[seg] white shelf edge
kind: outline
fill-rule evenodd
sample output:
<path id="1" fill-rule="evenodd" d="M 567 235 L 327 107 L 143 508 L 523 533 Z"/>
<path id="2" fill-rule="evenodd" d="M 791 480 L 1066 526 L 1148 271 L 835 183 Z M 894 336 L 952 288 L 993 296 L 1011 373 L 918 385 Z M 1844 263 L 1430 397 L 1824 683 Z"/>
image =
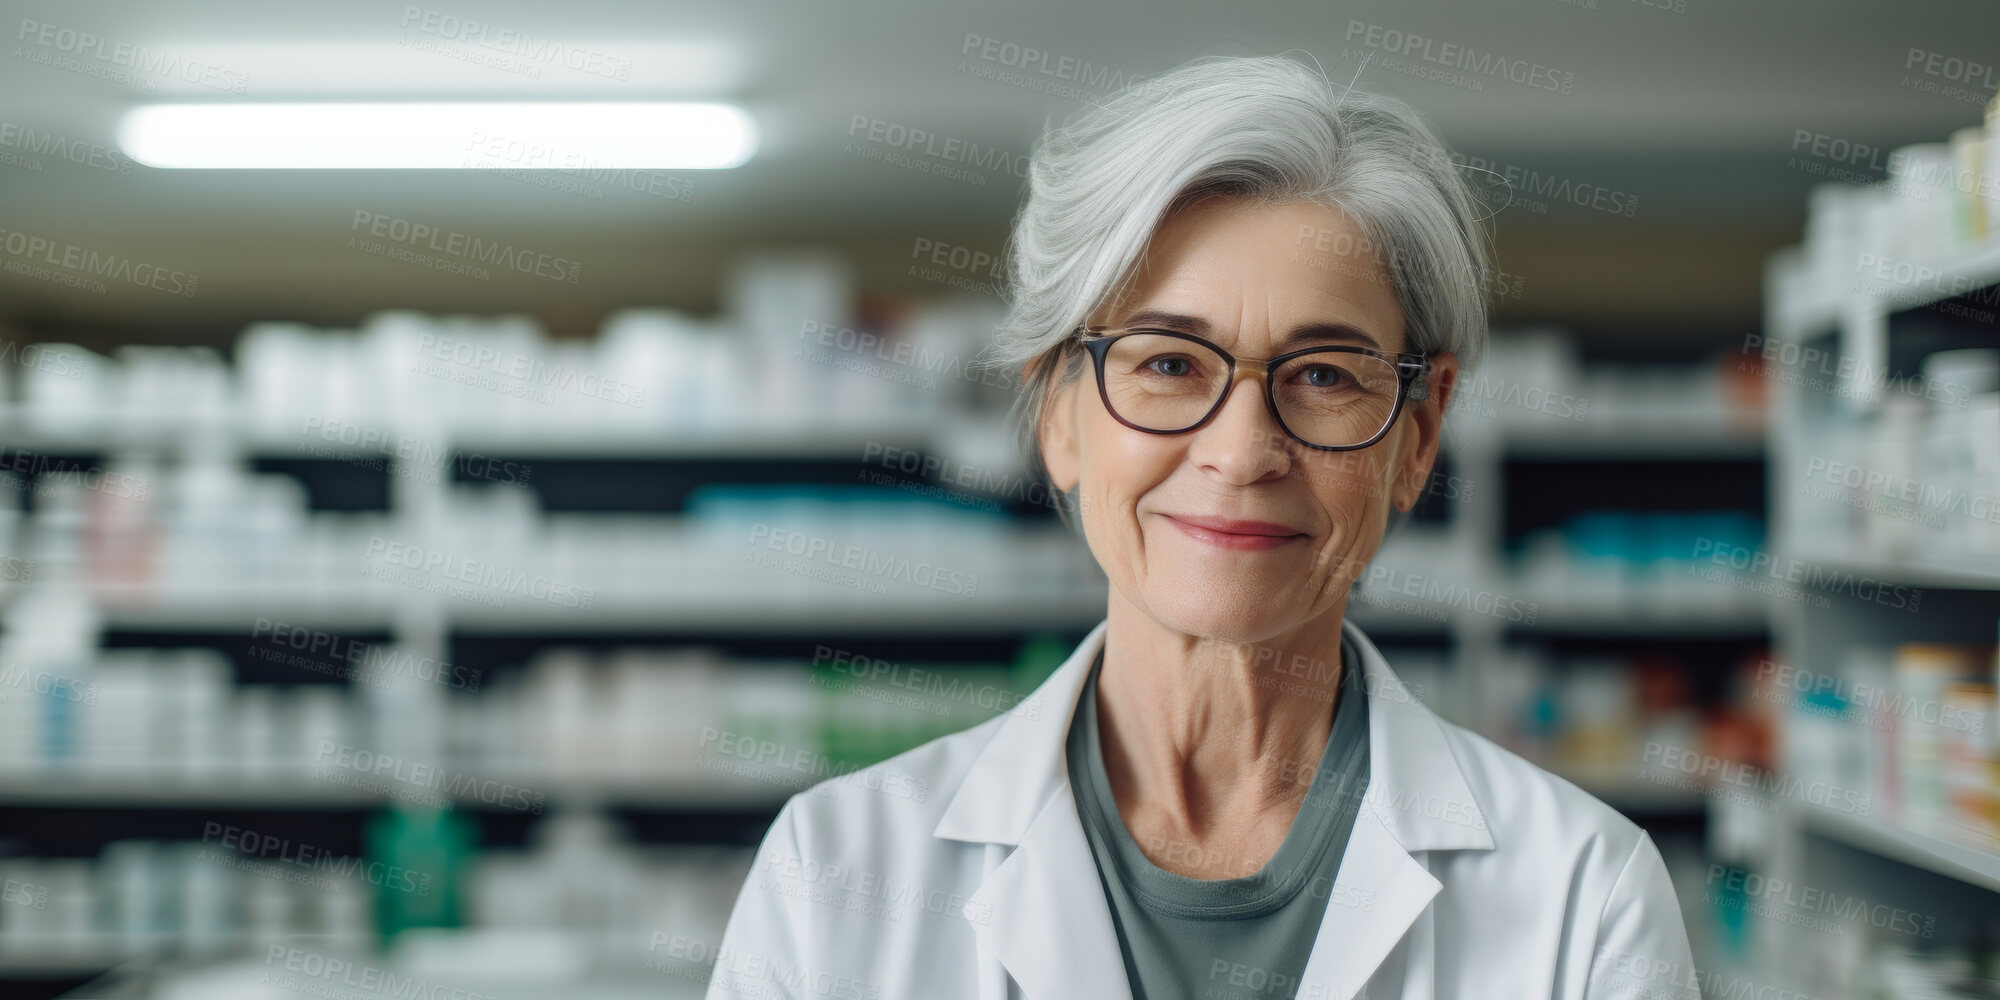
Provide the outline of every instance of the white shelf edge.
<path id="1" fill-rule="evenodd" d="M 1500 452 L 1507 457 L 1595 459 L 1609 457 L 1625 457 L 1645 461 L 1679 460 L 1744 459 L 1762 457 L 1766 451 L 1766 428 L 1761 425 L 1738 428 L 1705 428 L 1683 433 L 1664 433 L 1658 424 L 1618 421 L 1584 431 L 1504 431 L 1499 437 Z"/>
<path id="2" fill-rule="evenodd" d="M 1933 872 L 2000 894 L 2000 853 L 1906 829 L 1894 821 L 1864 823 L 1837 813 L 1819 809 L 1804 809 L 1799 812 L 1805 829 L 1826 839 Z"/>
<path id="3" fill-rule="evenodd" d="M 615 426 L 527 432 L 472 429 L 424 431 L 385 420 L 364 429 L 393 436 L 401 433 L 439 448 L 545 458 L 812 457 L 859 455 L 870 443 L 916 446 L 936 437 L 938 422 L 933 420 L 914 432 L 912 422 L 849 426 L 818 423 L 789 427 L 748 427 L 723 430 L 670 426 L 648 427 Z M 395 442 L 365 444 L 326 440 L 307 433 L 275 433 L 242 419 L 146 422 L 133 426 L 52 427 L 47 421 L 25 419 L 17 404 L 0 404 L 0 443 L 44 451 L 114 451 L 130 448 L 180 449 L 199 435 L 221 436 L 237 449 L 262 456 L 342 460 L 360 458 L 395 459 Z M 978 415 L 958 414 L 947 419 L 976 419 Z"/>
<path id="4" fill-rule="evenodd" d="M 897 633 L 966 632 L 1022 628 L 1086 628 L 1103 619 L 1103 589 L 1095 586 L 1040 599 L 969 600 L 947 596 L 903 598 L 872 597 L 868 602 L 847 605 L 821 600 L 775 600 L 766 592 L 718 596 L 663 595 L 656 600 L 601 602 L 588 612 L 554 605 L 492 607 L 463 602 L 463 609 L 440 601 L 441 621 L 454 632 L 475 633 L 536 631 L 556 633 L 594 631 L 627 633 L 751 628 L 776 632 L 836 628 L 855 628 Z M 145 628 L 178 631 L 241 630 L 260 617 L 308 627 L 394 630 L 400 610 L 393 604 L 319 606 L 307 598 L 276 603 L 244 593 L 243 599 L 169 602 L 142 606 L 114 603 L 99 606 L 106 627 L 124 629 Z"/>
<path id="5" fill-rule="evenodd" d="M 1924 286 L 1887 284 L 1869 296 L 1880 301 L 1890 313 L 1919 308 L 2000 283 L 2000 237 L 1990 236 L 1982 241 L 1957 245 L 1936 259 L 1906 263 L 1932 268 L 1936 275 Z M 1803 298 L 1779 303 L 1775 316 L 1793 332 L 1837 324 L 1845 303 L 1855 295 L 1842 295 L 1829 298 Z M 1781 276 L 1790 281 L 1802 280 L 1807 264 L 1804 244 L 1792 244 L 1778 252 L 1794 251 L 1797 255 L 1780 263 L 1790 271 Z"/>
<path id="6" fill-rule="evenodd" d="M 1860 554 L 1823 553 L 1801 548 L 1780 550 L 1780 556 L 1818 567 L 1889 582 L 1939 589 L 1984 590 L 2000 590 L 2000 571 L 1985 568 L 2000 561 L 1998 556 L 1983 563 L 1964 559 L 1889 557 Z"/>
<path id="7" fill-rule="evenodd" d="M 250 781 L 223 775 L 210 784 L 188 785 L 125 777 L 40 776 L 26 781 L 15 775 L 0 780 L 0 808 L 52 807 L 90 807 L 119 808 L 154 807 L 346 810 L 391 804 L 407 796 L 328 785 L 302 785 L 305 777 L 294 773 L 278 778 Z M 620 806 L 686 809 L 777 808 L 787 797 L 809 787 L 817 778 L 790 783 L 765 783 L 749 779 L 733 782 L 692 782 L 675 779 L 649 781 L 640 779 L 599 780 L 568 775 L 528 775 L 494 776 L 511 784 L 524 795 L 544 794 L 543 812 L 563 805 L 607 803 Z M 509 802 L 491 805 L 493 811 L 528 811 Z M 480 806 L 478 797 L 458 796 L 454 801 L 461 806 Z M 412 784 L 411 797 L 433 793 Z"/>

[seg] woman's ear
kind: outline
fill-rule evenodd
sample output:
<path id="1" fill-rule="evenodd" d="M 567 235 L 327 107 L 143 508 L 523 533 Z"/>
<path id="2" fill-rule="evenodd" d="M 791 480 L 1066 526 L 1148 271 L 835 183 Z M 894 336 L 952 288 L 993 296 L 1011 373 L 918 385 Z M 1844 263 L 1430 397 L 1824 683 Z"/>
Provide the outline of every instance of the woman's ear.
<path id="1" fill-rule="evenodd" d="M 1077 487 L 1080 470 L 1080 460 L 1075 408 L 1075 392 L 1082 379 L 1072 379 L 1065 385 L 1051 388 L 1042 407 L 1037 426 L 1037 440 L 1051 480 L 1059 492 L 1067 492 Z"/>
<path id="2" fill-rule="evenodd" d="M 1423 377 L 1429 384 L 1422 400 L 1405 400 L 1406 414 L 1415 433 L 1413 445 L 1403 465 L 1396 473 L 1391 500 L 1397 511 L 1409 511 L 1419 501 L 1429 481 L 1441 441 L 1442 421 L 1459 372 L 1455 353 L 1445 351 L 1432 355 L 1431 370 Z"/>

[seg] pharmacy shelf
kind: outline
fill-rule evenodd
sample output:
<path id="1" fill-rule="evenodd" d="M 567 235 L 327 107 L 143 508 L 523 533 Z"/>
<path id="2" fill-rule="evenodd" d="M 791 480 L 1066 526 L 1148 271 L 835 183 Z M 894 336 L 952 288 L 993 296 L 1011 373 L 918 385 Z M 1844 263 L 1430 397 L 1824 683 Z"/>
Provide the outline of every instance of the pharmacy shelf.
<path id="1" fill-rule="evenodd" d="M 593 966 L 579 976 L 542 969 L 524 970 L 511 975 L 488 967 L 472 973 L 458 967 L 447 970 L 421 969 L 369 950 L 337 949 L 356 961 L 387 972 L 386 982 L 430 984 L 437 997 L 483 997 L 492 1000 L 568 1000 L 584 996 L 600 1000 L 700 1000 L 707 985 L 671 971 L 640 968 L 638 958 L 610 969 Z M 76 974 L 102 973 L 101 977 L 64 996 L 89 997 L 191 996 L 195 995 L 268 996 L 275 991 L 265 980 L 272 971 L 285 972 L 281 964 L 274 969 L 261 950 L 240 946 L 209 954 L 197 953 L 175 958 L 132 960 L 116 957 L 74 968 Z M 383 985 L 350 977 L 326 976 L 321 983 L 300 975 L 299 988 L 313 990 L 306 995 L 344 996 L 391 995 Z M 9 966 L 0 952 L 0 978 L 6 978 Z M 316 952 L 321 946 L 305 945 Z"/>
<path id="2" fill-rule="evenodd" d="M 1764 641 L 1771 622 L 1762 601 L 1745 601 L 1719 587 L 1657 590 L 1626 577 L 1612 587 L 1592 578 L 1585 567 L 1564 565 L 1552 576 L 1524 575 L 1496 556 L 1507 548 L 1509 480 L 1542 463 L 1622 463 L 1663 479 L 1684 475 L 1679 466 L 1725 463 L 1767 467 L 1766 421 L 1753 410 L 1721 416 L 1711 410 L 1696 414 L 1669 407 L 1622 406 L 1608 397 L 1584 419 L 1484 419 L 1466 412 L 1455 430 L 1446 419 L 1452 475 L 1478 487 L 1452 511 L 1456 529 L 1450 552 L 1473 555 L 1465 579 L 1451 581 L 1513 600 L 1494 613 L 1449 609 L 1453 680 L 1474 703 L 1491 692 L 1493 666 L 1519 645 L 1537 640 L 1609 640 L 1604 644 L 1643 649 L 1662 640 Z M 1582 772 L 1556 762 L 1540 765 L 1642 823 L 1678 826 L 1706 821 L 1712 799 L 1701 792 L 1643 781 L 1624 763 Z M 1533 622 L 1516 613 L 1522 603 L 1537 606 Z"/>
<path id="3" fill-rule="evenodd" d="M 1930 268 L 1934 275 L 1926 275 L 1923 281 L 1900 284 L 1879 281 L 1880 290 L 1867 294 L 1890 312 L 1919 308 L 2000 283 L 2000 239 L 1990 239 L 1966 245 L 1932 260 L 1898 260 L 1893 263 Z M 1793 331 L 1813 330 L 1836 324 L 1851 300 L 1845 297 L 1815 297 L 1798 292 L 1805 279 L 1807 261 L 1801 249 L 1789 248 L 1777 255 L 1779 289 L 1784 293 L 1773 316 L 1781 327 Z"/>
<path id="4" fill-rule="evenodd" d="M 866 595 L 867 601 L 842 601 L 839 594 L 771 596 L 768 592 L 717 593 L 647 602 L 616 601 L 583 611 L 547 604 L 537 607 L 494 607 L 467 603 L 449 613 L 449 627 L 456 632 L 487 634 L 525 632 L 560 634 L 687 631 L 740 631 L 757 634 L 926 634 L 938 632 L 994 634 L 1037 629 L 1087 629 L 1103 619 L 1106 591 L 1101 587 L 992 601 L 948 596 L 922 597 Z"/>
<path id="5" fill-rule="evenodd" d="M 109 423 L 99 414 L 80 414 L 70 420 L 30 416 L 24 404 L 0 404 L 0 444 L 25 451 L 48 453 L 91 453 L 127 450 L 182 450 L 192 441 L 233 440 L 243 437 L 240 423 L 232 419 L 191 419 L 184 415 L 172 415 L 156 420 Z"/>
<path id="6" fill-rule="evenodd" d="M 237 958 L 243 946 L 212 949 L 212 954 L 198 951 L 175 958 L 151 959 L 111 945 L 92 945 L 80 948 L 57 946 L 26 948 L 11 942 L 12 947 L 0 948 L 0 981 L 19 979 L 101 977 L 66 995 L 81 997 L 141 995 L 117 990 L 117 981 L 127 971 L 157 987 L 182 979 L 198 981 L 195 977 L 225 961 L 244 969 L 244 980 L 254 980 L 269 971 L 260 951 L 254 958 Z M 556 982 L 498 983 L 446 976 L 451 986 L 468 988 L 439 990 L 440 995 L 484 996 L 499 1000 L 567 1000 L 571 997 L 588 996 L 602 1000 L 644 997 L 648 1000 L 700 998 L 705 987 L 669 972 L 598 970 L 582 981 L 566 978 Z M 336 983 L 329 987 L 329 996 L 344 995 Z M 363 995 L 363 989 L 349 989 L 346 994 Z"/>
<path id="7" fill-rule="evenodd" d="M 234 779 L 219 778 L 212 782 L 195 783 L 180 779 L 110 777 L 45 774 L 32 779 L 11 775 L 0 779 L 0 807 L 12 808 L 116 805 L 121 807 L 302 809 L 307 810 L 368 808 L 385 801 L 384 797 L 322 784 L 306 784 L 295 778 L 238 784 Z"/>
<path id="8" fill-rule="evenodd" d="M 1936 272 L 1936 278 L 1890 286 L 1890 290 L 1876 296 L 1890 312 L 1920 308 L 1965 293 L 2000 283 L 2000 242 L 1990 240 L 1969 246 L 1929 264 Z"/>
<path id="9" fill-rule="evenodd" d="M 243 631 L 261 618 L 329 630 L 365 630 L 387 628 L 395 623 L 399 609 L 387 594 L 371 594 L 359 589 L 345 595 L 280 586 L 239 594 L 203 594 L 180 589 L 164 600 L 155 599 L 162 588 L 113 587 L 96 589 L 106 628 L 157 631 Z"/>
<path id="10" fill-rule="evenodd" d="M 408 796 L 343 787 L 296 775 L 251 782 L 226 777 L 204 782 L 114 777 L 0 779 L 0 808 L 98 808 L 237 809 L 327 811 L 369 810 L 399 801 L 428 800 L 432 792 L 413 785 Z M 674 812 L 693 812 L 776 809 L 788 798 L 819 779 L 776 772 L 773 781 L 693 782 L 590 779 L 564 775 L 495 776 L 526 795 L 544 794 L 544 812 L 557 806 L 608 806 Z M 501 812 L 520 811 L 511 802 L 493 805 L 470 795 L 457 797 L 457 806 Z"/>
<path id="11" fill-rule="evenodd" d="M 1102 619 L 1105 585 L 1094 584 L 995 600 L 914 593 L 907 596 L 856 594 L 856 601 L 828 586 L 826 594 L 774 594 L 769 590 L 648 595 L 599 595 L 588 610 L 527 599 L 497 607 L 469 601 L 438 601 L 439 614 L 452 630 L 474 633 L 656 633 L 686 630 L 779 633 L 854 631 L 885 634 L 1087 628 Z M 260 618 L 331 629 L 390 627 L 407 608 L 404 592 L 386 587 L 275 586 L 233 593 L 192 594 L 184 588 L 159 601 L 160 587 L 99 587 L 107 627 L 169 631 L 237 630 Z M 1488 590 L 1540 605 L 1534 622 L 1501 620 L 1510 630 L 1581 632 L 1611 635 L 1753 634 L 1767 625 L 1762 603 L 1742 600 L 1728 605 L 1690 603 L 1684 593 L 1653 595 L 1638 587 L 1618 605 L 1585 606 L 1505 582 L 1477 585 L 1465 584 L 1473 592 Z M 1349 615 L 1370 633 L 1419 634 L 1450 631 L 1458 617 L 1478 617 L 1447 606 L 1409 610 L 1379 606 L 1366 599 L 1350 601 Z M 1968 569 L 1966 579 L 1987 580 Z"/>
<path id="12" fill-rule="evenodd" d="M 1453 627 L 1450 615 L 1441 614 L 1423 614 L 1410 611 L 1386 610 L 1357 601 L 1350 600 L 1346 617 L 1371 636 L 1393 636 L 1406 637 L 1451 634 Z"/>
<path id="13" fill-rule="evenodd" d="M 1838 323 L 1842 300 L 1807 293 L 1813 289 L 1813 261 L 1806 255 L 1804 246 L 1795 244 L 1775 250 L 1770 256 L 1764 274 L 1765 333 L 1790 341 L 1811 337 L 1827 332 Z"/>
<path id="14" fill-rule="evenodd" d="M 1768 634 L 1770 621 L 1762 602 L 1746 601 L 1728 606 L 1678 606 L 1667 603 L 1647 603 L 1643 597 L 1637 602 L 1616 606 L 1583 606 L 1532 596 L 1523 599 L 1538 601 L 1544 610 L 1533 622 L 1507 622 L 1510 631 L 1529 634 L 1540 632 L 1587 635 L 1645 637 L 1683 637 L 1696 636 L 1741 637 Z"/>
<path id="15" fill-rule="evenodd" d="M 1952 878 L 2000 894 L 2000 853 L 1912 831 L 1890 820 L 1862 821 L 1823 809 L 1801 809 L 1799 815 L 1806 833 Z"/>
<path id="16" fill-rule="evenodd" d="M 994 601 L 940 596 L 889 597 L 869 594 L 866 602 L 840 603 L 838 594 L 772 596 L 769 591 L 662 596 L 656 600 L 600 600 L 588 611 L 535 600 L 497 607 L 465 601 L 438 601 L 438 617 L 451 631 L 482 634 L 531 633 L 549 634 L 711 632 L 738 631 L 757 634 L 864 633 L 876 635 L 926 634 L 938 632 L 994 634 L 1033 629 L 1086 629 L 1102 619 L 1105 590 L 1101 587 Z M 244 631 L 260 618 L 331 630 L 379 629 L 394 626 L 406 609 L 387 599 L 315 601 L 307 597 L 261 592 L 230 597 L 182 598 L 154 603 L 111 602 L 101 608 L 107 628 L 126 630 L 211 632 Z"/>
<path id="17" fill-rule="evenodd" d="M 733 432 L 665 429 L 653 432 L 621 430 L 596 433 L 464 431 L 449 436 L 452 447 L 463 451 L 516 458 L 579 459 L 613 458 L 626 459 L 842 459 L 860 461 L 868 448 L 921 449 L 934 440 L 934 433 L 913 434 L 909 422 L 870 428 L 829 428 L 823 425 L 792 428 L 747 429 Z"/>
<path id="18" fill-rule="evenodd" d="M 130 954 L 117 949 L 101 946 L 78 948 L 51 946 L 28 948 L 17 942 L 8 942 L 8 947 L 0 948 L 0 980 L 39 978 L 72 978 L 101 974 L 130 959 Z M 77 995 L 90 996 L 94 994 L 86 992 Z"/>
<path id="19" fill-rule="evenodd" d="M 1846 374 L 1849 366 L 1880 373 L 1907 367 L 1911 348 L 1897 339 L 1934 324 L 1892 322 L 1893 315 L 2000 284 L 2000 239 L 1923 254 L 1896 250 L 1899 263 L 1922 263 L 1937 275 L 1898 285 L 1846 269 L 1822 283 L 1805 245 L 1788 247 L 1770 256 L 1764 272 L 1766 343 L 1826 351 L 1831 360 L 1771 379 L 1768 543 L 1784 567 L 1792 559 L 1812 571 L 1782 578 L 1806 594 L 1835 596 L 1833 601 L 1770 601 L 1776 659 L 1825 676 L 1841 676 L 1847 650 L 1917 641 L 1991 641 L 1991 596 L 2000 590 L 2000 561 L 1968 559 L 1962 553 L 1872 552 L 1847 544 L 1850 531 L 1805 530 L 1797 486 L 1809 456 L 1847 453 L 1825 430 L 1848 426 L 1848 420 L 1828 421 L 1828 414 L 1859 417 L 1877 406 L 1882 379 L 1858 379 Z M 1975 928 L 1975 917 L 1994 913 L 1989 893 L 2000 892 L 2000 851 L 1915 830 L 1891 815 L 1855 816 L 1786 801 L 1770 821 L 1750 813 L 1722 828 L 1738 827 L 1740 859 L 1775 882 L 1833 893 L 1858 893 L 1904 910 L 1931 915 L 1948 937 Z M 1760 983 L 1784 983 L 1798 972 L 1795 955 L 1819 945 L 1817 931 L 1780 917 L 1753 923 Z M 1779 760 L 1789 751 L 1826 762 L 1873 749 L 1851 745 L 1875 736 L 1862 730 L 1798 734 L 1791 712 L 1779 713 Z M 1924 597 L 1924 617 L 1889 612 L 1863 598 L 1842 601 L 1837 594 L 1858 578 L 1940 592 Z"/>
<path id="20" fill-rule="evenodd" d="M 1102 619 L 1106 595 L 1101 579 L 1087 586 L 984 579 L 974 600 L 933 592 L 878 595 L 831 586 L 800 587 L 784 574 L 723 590 L 704 588 L 701 568 L 668 564 L 674 588 L 599 588 L 591 611 L 511 597 L 499 608 L 394 586 L 282 582 L 203 593 L 157 588 L 106 592 L 105 623 L 123 630 L 249 632 L 259 618 L 334 630 L 389 629 L 435 656 L 456 636 L 714 634 L 997 634 L 1086 629 Z M 329 440 L 302 427 L 254 427 L 235 416 L 201 434 L 184 420 L 90 426 L 33 420 L 17 409 L 0 408 L 0 442 L 35 452 L 108 454 L 153 451 L 169 459 L 207 441 L 233 455 L 355 462 L 396 458 L 397 448 L 378 436 L 404 434 L 430 447 L 519 459 L 840 461 L 860 465 L 887 447 L 919 451 L 949 444 L 988 452 L 965 463 L 989 476 L 1018 476 L 1001 414 L 967 414 L 885 427 L 819 426 L 721 433 L 676 429 L 459 428 L 446 432 L 398 426 L 385 415 L 370 442 Z M 1497 551 L 1504 501 L 1502 465 L 1513 459 L 1678 461 L 1761 460 L 1761 434 L 1725 428 L 1694 430 L 1602 412 L 1591 421 L 1498 431 L 1469 420 L 1466 452 L 1447 446 L 1452 471 L 1479 489 L 1450 503 L 1451 524 L 1411 566 L 1415 572 L 1444 574 L 1476 591 L 1508 592 L 1509 583 L 1479 555 Z M 294 772 L 288 780 L 165 783 L 132 778 L 55 781 L 44 776 L 0 779 L 0 808 L 368 811 L 403 797 L 315 782 Z M 575 804 L 689 813 L 771 811 L 810 781 L 782 772 L 769 778 L 675 783 L 524 775 L 510 777 L 515 787 L 547 794 L 546 808 Z M 1348 613 L 1369 634 L 1429 647 L 1443 641 L 1453 686 L 1476 698 L 1481 670 L 1503 647 L 1510 627 L 1497 618 L 1451 607 L 1354 601 Z M 1663 635 L 1738 635 L 1754 631 L 1761 619 L 1740 609 L 1675 611 L 1606 609 L 1558 613 L 1547 602 L 1533 630 L 1651 639 Z M 1624 812 L 1645 818 L 1703 816 L 1707 801 L 1701 794 L 1636 780 L 1627 772 L 1574 777 L 1585 790 Z M 385 530 L 420 538 L 417 525 L 449 499 L 443 483 L 393 470 Z M 486 816 L 507 806 L 460 800 L 460 808 Z M 1065 580 L 1062 570 L 1038 562 L 1035 578 Z"/>
<path id="21" fill-rule="evenodd" d="M 1665 814 L 1682 813 L 1697 814 L 1705 811 L 1707 796 L 1698 791 L 1670 785 L 1657 784 L 1632 777 L 1633 768 L 1599 767 L 1587 768 L 1550 762 L 1538 765 L 1620 811 L 1629 814 Z"/>
<path id="22" fill-rule="evenodd" d="M 1707 797 L 1697 792 L 1681 790 L 1632 781 L 1620 781 L 1590 784 L 1578 783 L 1580 788 L 1617 810 L 1630 816 L 1641 816 L 1671 814 L 1699 815 L 1706 812 Z"/>
<path id="23" fill-rule="evenodd" d="M 1507 459 L 1615 461 L 1722 460 L 1760 460 L 1765 452 L 1765 434 L 1762 426 L 1690 428 L 1668 420 L 1641 422 L 1622 420 L 1584 423 L 1573 429 L 1508 429 L 1498 439 Z"/>
<path id="24" fill-rule="evenodd" d="M 362 457 L 394 458 L 399 434 L 429 446 L 508 457 L 672 459 L 860 459 L 869 447 L 919 448 L 938 439 L 937 426 L 913 435 L 909 421 L 880 426 L 805 425 L 796 427 L 724 429 L 672 427 L 540 428 L 513 430 L 483 428 L 444 433 L 400 426 L 386 420 L 345 435 L 341 429 L 288 432 L 237 419 L 191 420 L 167 414 L 156 420 L 111 422 L 36 418 L 16 404 L 0 407 L 0 445 L 32 452 L 60 454 L 185 450 L 192 442 L 227 442 L 236 449 L 261 456 L 342 459 Z"/>
<path id="25" fill-rule="evenodd" d="M 1857 555 L 1820 554 L 1807 548 L 1789 554 L 1791 558 L 1825 571 L 1922 588 L 1961 590 L 2000 591 L 2000 559 L 1972 560 L 1949 557 L 1926 557 L 1922 559 Z M 1811 581 L 1808 575 L 1803 582 Z"/>

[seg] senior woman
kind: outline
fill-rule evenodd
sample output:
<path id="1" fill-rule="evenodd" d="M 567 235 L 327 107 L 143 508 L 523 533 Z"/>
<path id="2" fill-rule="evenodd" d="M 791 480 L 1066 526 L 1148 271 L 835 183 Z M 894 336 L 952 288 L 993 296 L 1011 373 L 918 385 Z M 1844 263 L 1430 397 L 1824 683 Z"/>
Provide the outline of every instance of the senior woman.
<path id="1" fill-rule="evenodd" d="M 1201 59 L 1125 91 L 1045 137 L 1033 154 L 1029 192 L 1009 245 L 1014 293 L 993 357 L 1022 371 L 1021 429 L 1032 469 L 1064 495 L 1110 584 L 1107 615 L 1044 683 L 1007 713 L 790 798 L 769 830 L 716 949 L 708 997 L 980 998 L 1561 998 L 1699 995 L 1676 898 L 1658 849 L 1641 828 L 1580 789 L 1434 714 L 1411 696 L 1371 641 L 1345 615 L 1351 586 L 1428 483 L 1451 390 L 1484 341 L 1487 257 L 1477 202 L 1433 133 L 1404 103 L 1337 86 L 1297 61 L 1266 57 Z"/>

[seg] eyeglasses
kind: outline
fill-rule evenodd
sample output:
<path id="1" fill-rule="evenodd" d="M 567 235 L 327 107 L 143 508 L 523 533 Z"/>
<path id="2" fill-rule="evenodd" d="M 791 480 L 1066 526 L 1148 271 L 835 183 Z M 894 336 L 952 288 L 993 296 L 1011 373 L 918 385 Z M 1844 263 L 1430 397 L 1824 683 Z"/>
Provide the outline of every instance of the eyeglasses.
<path id="1" fill-rule="evenodd" d="M 1256 362 L 1245 358 L 1245 368 L 1263 368 L 1266 406 L 1285 433 L 1311 448 L 1332 452 L 1367 448 L 1382 439 L 1407 401 L 1426 399 L 1427 385 L 1420 377 L 1431 368 L 1430 355 L 1388 353 L 1356 346 L 1314 346 Z M 1112 416 L 1125 426 L 1148 433 L 1175 434 L 1197 429 L 1214 417 L 1233 388 L 1238 359 L 1205 339 L 1176 331 L 1137 329 L 1102 336 L 1092 335 L 1112 328 L 1078 327 L 1082 346 L 1092 354 L 1102 400 Z"/>

